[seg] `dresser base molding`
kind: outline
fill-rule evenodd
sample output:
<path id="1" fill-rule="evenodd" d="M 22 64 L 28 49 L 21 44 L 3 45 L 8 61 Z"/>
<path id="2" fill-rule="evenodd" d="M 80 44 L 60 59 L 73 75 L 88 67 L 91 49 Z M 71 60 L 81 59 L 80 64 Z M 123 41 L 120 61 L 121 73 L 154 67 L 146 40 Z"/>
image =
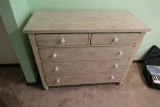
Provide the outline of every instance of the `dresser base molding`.
<path id="1" fill-rule="evenodd" d="M 53 88 L 56 87 L 54 88 L 59 87 L 75 87 L 79 86 L 77 87 L 83 86 L 87 86 L 98 85 L 96 86 L 100 85 L 104 85 L 113 84 L 119 86 L 121 86 L 125 83 L 121 82 L 108 82 L 106 83 L 98 83 L 90 84 L 92 83 L 88 84 L 83 84 L 71 85 L 67 85 L 53 86 L 43 87 L 43 89 L 47 91 L 48 90 L 50 89 L 48 88 Z"/>

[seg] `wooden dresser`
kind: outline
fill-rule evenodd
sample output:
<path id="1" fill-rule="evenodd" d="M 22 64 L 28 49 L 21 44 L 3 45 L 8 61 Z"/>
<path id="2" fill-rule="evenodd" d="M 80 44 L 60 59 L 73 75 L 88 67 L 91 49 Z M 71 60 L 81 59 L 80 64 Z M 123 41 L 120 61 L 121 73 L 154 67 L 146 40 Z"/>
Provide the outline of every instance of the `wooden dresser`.
<path id="1" fill-rule="evenodd" d="M 143 38 L 145 33 L 150 30 L 150 29 L 129 12 L 91 11 L 36 11 L 32 16 L 24 29 L 24 33 L 28 33 L 30 41 L 37 64 L 44 89 L 47 90 L 49 86 L 55 86 L 74 85 L 87 84 L 110 83 L 122 83 L 125 78 L 128 71 L 133 60 L 135 54 Z"/>

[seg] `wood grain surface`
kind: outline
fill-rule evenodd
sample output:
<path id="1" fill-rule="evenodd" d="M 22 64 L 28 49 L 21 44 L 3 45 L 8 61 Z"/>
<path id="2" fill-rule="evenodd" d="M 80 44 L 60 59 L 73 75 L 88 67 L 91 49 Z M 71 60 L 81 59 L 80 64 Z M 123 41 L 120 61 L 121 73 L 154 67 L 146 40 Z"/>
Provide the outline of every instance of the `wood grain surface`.
<path id="1" fill-rule="evenodd" d="M 116 72 L 114 73 L 124 71 L 127 65 L 128 61 L 129 60 L 102 60 L 100 61 L 60 61 L 46 62 L 42 63 L 43 69 L 44 69 L 44 73 L 48 75 L 55 74 L 63 74 L 61 75 L 69 74 L 82 73 L 86 73 L 91 72 L 89 73 L 100 72 Z M 116 69 L 115 64 L 119 66 Z M 57 66 L 58 70 L 56 71 L 55 69 Z"/>
<path id="2" fill-rule="evenodd" d="M 94 33 L 93 35 L 92 33 L 91 44 L 92 45 L 135 45 L 137 43 L 139 35 L 141 34 L 139 33 Z M 115 37 L 118 41 L 114 41 Z"/>
<path id="3" fill-rule="evenodd" d="M 48 86 L 74 85 L 86 84 L 109 83 L 117 82 L 121 83 L 125 78 L 128 72 L 130 66 L 146 31 L 150 31 L 150 28 L 149 28 L 135 17 L 135 16 L 128 12 L 104 11 L 36 11 L 32 16 L 27 24 L 23 30 L 23 32 L 28 33 L 39 71 L 42 82 L 44 89 L 48 90 Z M 119 68 L 114 68 L 115 64 L 117 64 Z M 59 70 L 55 70 L 56 67 Z"/>
<path id="4" fill-rule="evenodd" d="M 40 58 L 37 46 L 36 47 L 36 42 L 34 34 L 29 34 L 29 39 L 32 46 L 33 53 L 35 58 L 36 62 L 39 72 L 42 83 L 43 87 L 48 87 L 46 83 L 46 81 L 44 77 L 43 69 L 40 61 Z"/>
<path id="5" fill-rule="evenodd" d="M 95 47 L 89 48 L 91 47 L 79 48 L 41 48 L 39 49 L 40 57 L 42 61 L 52 61 L 61 60 L 63 61 L 68 60 L 72 61 L 70 60 L 98 60 L 115 59 L 129 59 L 134 48 L 133 46 L 131 47 Z M 119 55 L 120 50 L 122 53 L 123 51 L 123 55 Z M 54 59 L 53 54 L 55 54 L 57 55 Z"/>
<path id="6" fill-rule="evenodd" d="M 69 85 L 73 85 L 88 84 L 104 83 L 119 82 L 122 77 L 122 74 L 124 73 L 110 73 L 106 72 L 108 73 L 89 73 L 77 74 L 79 73 L 75 74 L 68 74 L 61 76 L 63 75 L 54 75 L 46 76 L 46 80 L 48 85 L 50 86 L 54 86 Z M 114 79 L 111 79 L 111 76 L 114 76 Z M 57 79 L 59 79 L 59 80 L 58 84 L 57 81 L 56 83 Z"/>
<path id="7" fill-rule="evenodd" d="M 36 11 L 34 13 L 25 27 L 23 31 L 26 33 L 61 33 L 87 32 L 141 32 L 150 31 L 150 29 L 129 12 L 111 11 Z"/>
<path id="8" fill-rule="evenodd" d="M 130 58 L 127 66 L 125 71 L 123 75 L 123 79 L 122 77 L 121 81 L 125 81 L 124 80 L 128 72 L 131 65 L 133 61 L 133 59 L 142 41 L 145 34 L 144 32 L 142 33 L 141 33 L 140 37 L 139 37 L 135 47 Z"/>
<path id="9" fill-rule="evenodd" d="M 84 45 L 82 46 L 88 45 L 88 38 L 89 40 L 88 34 L 36 34 L 36 39 L 38 48 L 39 47 L 45 47 L 60 46 L 79 46 Z M 66 41 L 63 43 L 61 43 L 62 38 L 63 39 Z"/>

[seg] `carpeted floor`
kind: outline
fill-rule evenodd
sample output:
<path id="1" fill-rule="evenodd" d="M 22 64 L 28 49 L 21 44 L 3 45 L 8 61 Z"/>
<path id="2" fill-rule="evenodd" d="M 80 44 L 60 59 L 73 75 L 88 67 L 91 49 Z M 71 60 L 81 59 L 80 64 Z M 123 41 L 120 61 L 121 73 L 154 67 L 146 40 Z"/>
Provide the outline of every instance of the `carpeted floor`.
<path id="1" fill-rule="evenodd" d="M 55 87 L 51 88 L 50 87 L 48 91 L 43 90 L 41 84 L 29 86 L 27 86 L 23 75 L 21 70 L 19 66 L 5 67 L 1 67 L 0 70 L 0 97 L 8 107 L 160 107 L 160 91 L 158 90 L 153 89 L 149 88 L 146 86 L 142 75 L 141 76 L 141 71 L 142 65 L 133 63 L 127 76 L 122 86 L 120 86 L 113 84 L 90 85 L 79 86 L 63 87 Z"/>

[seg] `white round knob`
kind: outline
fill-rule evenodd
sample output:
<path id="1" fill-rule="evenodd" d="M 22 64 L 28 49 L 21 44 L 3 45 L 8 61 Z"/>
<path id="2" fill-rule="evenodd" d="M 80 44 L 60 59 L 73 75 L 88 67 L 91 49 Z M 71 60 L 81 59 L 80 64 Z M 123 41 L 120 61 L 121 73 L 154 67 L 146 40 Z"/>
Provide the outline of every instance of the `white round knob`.
<path id="1" fill-rule="evenodd" d="M 53 57 L 56 58 L 57 56 L 56 52 L 55 54 L 54 52 Z"/>
<path id="2" fill-rule="evenodd" d="M 61 43 L 65 43 L 65 39 L 63 37 L 61 40 Z"/>
<path id="3" fill-rule="evenodd" d="M 55 71 L 58 71 L 58 67 L 55 67 Z"/>
<path id="4" fill-rule="evenodd" d="M 59 77 L 56 81 L 58 84 L 60 81 Z"/>
<path id="5" fill-rule="evenodd" d="M 112 79 L 114 79 L 114 76 L 109 77 Z"/>
<path id="6" fill-rule="evenodd" d="M 113 42 L 118 42 L 118 38 L 115 37 L 113 40 L 115 41 Z"/>
<path id="7" fill-rule="evenodd" d="M 118 68 L 118 64 L 115 64 L 114 67 L 117 68 Z"/>
<path id="8" fill-rule="evenodd" d="M 121 51 L 120 50 L 119 55 L 123 55 L 123 52 Z"/>

